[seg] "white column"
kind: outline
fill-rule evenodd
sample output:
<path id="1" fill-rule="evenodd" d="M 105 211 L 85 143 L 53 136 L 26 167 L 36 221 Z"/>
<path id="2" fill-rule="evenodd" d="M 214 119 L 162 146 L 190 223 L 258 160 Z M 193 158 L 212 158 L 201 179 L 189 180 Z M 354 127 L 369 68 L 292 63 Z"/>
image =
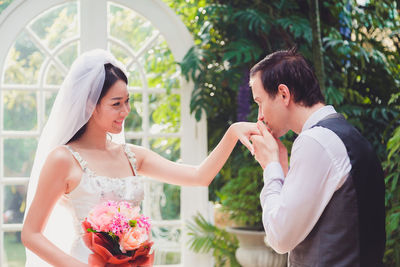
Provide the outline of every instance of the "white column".
<path id="1" fill-rule="evenodd" d="M 80 52 L 82 53 L 86 51 L 91 50 L 96 48 L 107 49 L 107 36 L 108 32 L 107 17 L 107 13 L 108 9 L 106 0 L 80 0 L 80 35 L 81 33 Z"/>
<path id="2" fill-rule="evenodd" d="M 181 99 L 182 127 L 183 135 L 181 143 L 182 155 L 183 162 L 189 164 L 199 164 L 207 157 L 207 129 L 205 114 L 203 114 L 201 122 L 197 122 L 193 116 L 190 116 L 190 102 L 191 90 L 188 88 L 193 88 L 193 84 L 182 81 L 181 86 L 182 90 Z M 191 187 L 183 186 L 181 189 L 181 217 L 184 225 L 196 215 L 198 213 L 202 214 L 206 219 L 212 221 L 208 196 L 208 187 Z M 200 254 L 196 253 L 189 249 L 188 243 L 189 237 L 187 234 L 186 226 L 184 226 L 182 238 L 182 260 L 183 266 L 212 266 L 213 259 L 211 255 Z"/>

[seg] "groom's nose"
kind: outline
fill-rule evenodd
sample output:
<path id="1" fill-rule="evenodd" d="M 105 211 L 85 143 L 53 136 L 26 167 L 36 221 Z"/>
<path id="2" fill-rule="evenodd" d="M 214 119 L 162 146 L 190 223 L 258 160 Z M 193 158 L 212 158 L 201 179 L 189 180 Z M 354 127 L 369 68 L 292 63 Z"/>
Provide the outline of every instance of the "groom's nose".
<path id="1" fill-rule="evenodd" d="M 259 110 L 258 115 L 258 119 L 259 121 L 263 121 L 264 119 L 263 112 L 262 114 L 261 110 Z"/>

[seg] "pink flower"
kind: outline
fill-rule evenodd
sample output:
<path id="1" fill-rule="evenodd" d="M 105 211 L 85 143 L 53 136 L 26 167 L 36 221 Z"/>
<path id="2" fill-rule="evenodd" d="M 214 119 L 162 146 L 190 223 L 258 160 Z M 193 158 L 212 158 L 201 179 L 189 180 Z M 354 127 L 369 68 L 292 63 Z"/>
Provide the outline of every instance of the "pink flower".
<path id="1" fill-rule="evenodd" d="M 117 206 L 115 206 L 107 202 L 103 204 L 96 206 L 89 214 L 88 220 L 91 224 L 94 230 L 98 231 L 102 231 L 106 232 L 110 231 L 110 225 L 112 222 L 117 212 Z"/>
<path id="2" fill-rule="evenodd" d="M 142 243 L 146 242 L 149 238 L 148 232 L 144 229 L 137 227 L 135 227 L 130 229 L 124 234 L 123 234 L 120 240 L 120 247 L 123 252 L 134 250 L 140 247 Z"/>
<path id="3" fill-rule="evenodd" d="M 126 217 L 120 213 L 117 213 L 114 217 L 110 225 L 110 231 L 114 233 L 116 235 L 120 237 L 121 235 L 129 229 L 129 225 L 128 221 Z"/>
<path id="4" fill-rule="evenodd" d="M 133 207 L 127 202 L 121 202 L 118 209 L 121 214 L 129 220 L 133 220 L 137 219 L 140 215 L 140 207 L 138 206 Z"/>
<path id="5" fill-rule="evenodd" d="M 139 216 L 141 217 L 137 219 L 138 226 L 141 228 L 144 228 L 149 234 L 150 230 L 150 226 L 151 227 L 150 223 L 150 219 L 148 217 L 141 215 L 143 216 Z"/>

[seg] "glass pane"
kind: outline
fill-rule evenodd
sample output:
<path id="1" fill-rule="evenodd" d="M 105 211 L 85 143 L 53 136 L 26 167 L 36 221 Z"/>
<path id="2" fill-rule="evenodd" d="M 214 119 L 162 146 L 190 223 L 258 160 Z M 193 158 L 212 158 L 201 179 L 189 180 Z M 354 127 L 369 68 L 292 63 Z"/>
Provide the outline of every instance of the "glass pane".
<path id="1" fill-rule="evenodd" d="M 46 123 L 51 111 L 53 105 L 56 97 L 58 93 L 59 92 L 46 92 L 44 93 L 45 99 L 45 123 Z"/>
<path id="2" fill-rule="evenodd" d="M 142 144 L 142 139 L 126 139 L 126 143 L 131 144 L 137 145 L 141 146 Z"/>
<path id="3" fill-rule="evenodd" d="M 62 73 L 54 64 L 50 64 L 48 68 L 47 76 L 45 79 L 47 85 L 61 85 L 64 79 L 64 75 Z"/>
<path id="4" fill-rule="evenodd" d="M 177 186 L 168 184 L 164 184 L 163 187 L 163 195 L 164 193 L 166 199 L 164 203 L 160 203 L 161 207 L 161 213 L 162 219 L 167 220 L 175 220 L 180 219 L 180 186 Z"/>
<path id="5" fill-rule="evenodd" d="M 110 3 L 109 8 L 109 20 L 108 20 L 110 32 L 108 33 L 112 36 L 128 45 L 134 52 L 138 52 L 140 49 L 157 31 L 152 25 L 149 21 L 142 17 L 132 10 L 121 6 Z"/>
<path id="6" fill-rule="evenodd" d="M 149 138 L 150 148 L 151 150 L 168 159 L 175 162 L 179 160 L 180 158 L 180 138 L 168 138 L 163 137 L 159 138 Z"/>
<path id="7" fill-rule="evenodd" d="M 180 264 L 181 260 L 181 253 L 176 250 L 174 251 L 163 250 L 159 249 L 160 250 L 156 250 L 154 264 L 158 264 L 163 265 L 161 264 L 169 265 L 176 264 Z"/>
<path id="8" fill-rule="evenodd" d="M 10 224 L 21 223 L 23 222 L 23 220 L 25 209 L 25 202 L 27 187 L 26 185 L 6 185 L 4 188 L 4 205 L 3 209 L 4 211 L 3 215 L 4 223 Z"/>
<path id="9" fill-rule="evenodd" d="M 64 65 L 65 66 L 68 68 L 70 68 L 75 59 L 77 58 L 78 54 L 78 43 L 76 42 L 63 49 L 61 51 L 57 56 Z"/>
<path id="10" fill-rule="evenodd" d="M 180 101 L 180 95 L 176 94 L 149 94 L 150 116 L 150 131 L 152 134 L 163 133 L 167 133 L 178 132 L 180 128 L 181 123 L 180 114 L 181 116 Z"/>
<path id="11" fill-rule="evenodd" d="M 41 39 L 48 48 L 52 49 L 64 41 L 74 36 L 78 35 L 78 25 L 77 6 L 77 2 L 70 2 L 56 7 L 49 10 L 38 17 L 31 23 L 30 27 L 33 32 Z"/>
<path id="12" fill-rule="evenodd" d="M 18 138 L 20 139 L 12 138 L 5 138 L 4 141 L 4 176 L 9 177 L 29 177 L 33 163 L 34 157 L 36 150 L 37 143 L 37 139 L 33 138 Z"/>
<path id="13" fill-rule="evenodd" d="M 117 60 L 119 60 L 125 67 L 131 60 L 131 55 L 130 55 L 122 48 L 121 47 L 110 42 L 109 45 L 111 53 L 115 56 Z"/>
<path id="14" fill-rule="evenodd" d="M 45 58 L 45 56 L 36 46 L 32 41 L 30 36 L 24 31 L 17 37 L 14 45 L 11 48 L 7 57 L 5 69 L 4 80 L 4 84 L 38 84 L 38 75 L 42 64 Z"/>
<path id="15" fill-rule="evenodd" d="M 179 69 L 176 64 L 173 56 L 163 36 L 159 36 L 150 49 L 145 52 L 140 58 L 139 61 L 146 73 L 147 80 L 149 88 L 163 88 L 169 90 L 175 88 L 175 89 L 180 88 L 179 77 L 180 77 L 180 73 Z"/>
<path id="16" fill-rule="evenodd" d="M 153 180 L 149 184 L 149 189 L 147 197 L 150 203 L 152 203 L 150 213 L 149 215 L 152 220 L 176 220 L 180 219 L 180 187 L 168 184 L 166 184 Z"/>
<path id="17" fill-rule="evenodd" d="M 142 77 L 140 70 L 144 73 L 144 71 L 142 67 L 139 67 L 139 65 L 135 63 L 130 66 L 127 66 L 128 78 L 128 83 L 130 87 L 136 87 L 143 88 L 144 84 L 146 84 L 146 79 L 143 75 Z"/>
<path id="18" fill-rule="evenodd" d="M 21 236 L 20 232 L 8 232 L 4 233 L 4 251 L 3 255 L 5 256 L 3 260 L 3 264 L 4 266 L 13 267 L 20 267 L 25 266 L 25 248 L 22 243 L 21 240 Z"/>
<path id="19" fill-rule="evenodd" d="M 12 90 L 8 90 L 3 92 L 4 113 L 4 130 L 32 130 L 37 129 L 37 93 L 29 91 Z"/>
<path id="20" fill-rule="evenodd" d="M 143 109 L 142 94 L 136 93 L 130 93 L 130 101 L 131 111 L 127 118 L 125 120 L 125 125 L 124 123 L 125 131 L 137 132 L 142 131 L 142 125 Z"/>
<path id="21" fill-rule="evenodd" d="M 181 260 L 180 257 L 180 250 L 181 246 L 180 243 L 181 235 L 181 231 L 179 227 L 152 227 L 153 238 L 154 242 L 155 254 L 155 258 L 154 265 L 161 264 L 179 264 Z"/>

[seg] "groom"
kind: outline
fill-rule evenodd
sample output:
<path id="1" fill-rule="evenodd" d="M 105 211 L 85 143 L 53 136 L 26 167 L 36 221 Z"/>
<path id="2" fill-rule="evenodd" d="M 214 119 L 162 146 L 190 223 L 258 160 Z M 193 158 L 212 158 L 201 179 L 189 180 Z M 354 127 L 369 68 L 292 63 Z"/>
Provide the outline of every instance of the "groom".
<path id="1" fill-rule="evenodd" d="M 289 252 L 289 266 L 369 266 L 374 267 L 381 266 L 385 245 L 384 177 L 380 164 L 370 143 L 331 106 L 324 104 L 324 99 L 314 73 L 303 57 L 294 49 L 286 51 L 279 51 L 269 55 L 253 67 L 250 72 L 250 82 L 254 100 L 259 106 L 258 125 L 261 135 L 253 135 L 250 139 L 253 143 L 255 157 L 264 170 L 264 185 L 260 197 L 263 213 L 263 222 L 268 243 L 279 253 Z M 287 152 L 278 138 L 291 130 L 298 134 L 291 151 L 290 168 L 287 173 Z"/>

